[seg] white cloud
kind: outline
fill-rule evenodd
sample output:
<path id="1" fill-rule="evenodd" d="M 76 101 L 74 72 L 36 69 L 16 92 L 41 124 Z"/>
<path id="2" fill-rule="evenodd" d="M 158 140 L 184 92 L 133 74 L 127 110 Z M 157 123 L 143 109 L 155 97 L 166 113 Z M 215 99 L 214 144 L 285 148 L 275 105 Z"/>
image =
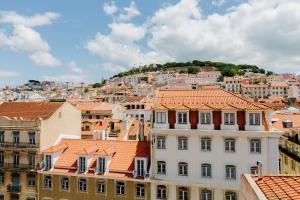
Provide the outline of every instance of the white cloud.
<path id="1" fill-rule="evenodd" d="M 115 14 L 118 10 L 118 8 L 115 4 L 115 2 L 113 2 L 107 3 L 107 2 L 103 4 L 103 10 L 107 15 L 111 15 Z"/>
<path id="2" fill-rule="evenodd" d="M 16 72 L 10 71 L 0 70 L 0 77 L 10 77 L 19 76 L 20 74 Z"/>
<path id="3" fill-rule="evenodd" d="M 105 63 L 111 63 L 110 67 L 117 66 L 132 67 L 133 65 L 162 62 L 173 60 L 181 61 L 194 60 L 193 59 L 219 61 L 243 64 L 243 63 L 260 65 L 265 67 L 270 70 L 281 71 L 292 71 L 297 72 L 300 65 L 300 0 L 292 0 L 288 1 L 284 0 L 250 0 L 229 9 L 223 14 L 214 13 L 207 16 L 203 15 L 198 0 L 181 0 L 178 4 L 165 6 L 156 11 L 153 16 L 149 16 L 143 25 L 125 24 L 115 22 L 109 25 L 112 31 L 109 34 L 97 33 L 94 39 L 88 41 L 86 47 L 92 53 L 98 55 L 103 58 Z M 122 38 L 122 29 L 124 37 Z M 131 26 L 135 28 L 128 28 Z"/>
<path id="4" fill-rule="evenodd" d="M 20 15 L 14 11 L 2 11 L 4 12 L 0 12 L 0 23 L 5 23 L 17 25 L 23 25 L 29 27 L 40 26 L 48 24 L 50 24 L 60 16 L 58 13 L 51 12 L 47 12 L 43 14 L 37 14 L 29 17 L 27 16 Z"/>
<path id="5" fill-rule="evenodd" d="M 43 66 L 52 67 L 61 65 L 60 61 L 51 55 L 49 52 L 45 51 L 37 51 L 32 54 L 31 55 L 30 57 L 35 64 L 41 66 Z"/>
<path id="6" fill-rule="evenodd" d="M 226 0 L 213 0 L 212 3 L 213 6 L 221 7 L 222 6 L 226 3 Z"/>
<path id="7" fill-rule="evenodd" d="M 118 20 L 121 21 L 129 21 L 135 17 L 140 15 L 141 14 L 134 2 L 131 2 L 129 6 L 124 8 L 122 12 L 118 17 Z"/>
<path id="8" fill-rule="evenodd" d="M 0 12 L 0 24 L 3 23 L 12 25 L 12 32 L 8 33 L 4 30 L 0 30 L 0 45 L 13 51 L 22 52 L 28 53 L 32 61 L 37 65 L 50 67 L 60 65 L 60 61 L 56 58 L 50 53 L 50 48 L 46 40 L 43 39 L 39 32 L 34 29 L 35 26 L 40 26 L 50 24 L 59 17 L 59 14 L 51 12 L 47 12 L 43 14 L 39 14 L 31 16 L 24 16 L 20 15 L 13 11 L 8 11 L 4 12 Z"/>
<path id="9" fill-rule="evenodd" d="M 109 25 L 111 29 L 111 35 L 117 40 L 123 41 L 126 42 L 130 42 L 142 39 L 144 37 L 145 33 L 145 28 L 142 26 L 138 26 L 131 23 L 113 23 Z"/>

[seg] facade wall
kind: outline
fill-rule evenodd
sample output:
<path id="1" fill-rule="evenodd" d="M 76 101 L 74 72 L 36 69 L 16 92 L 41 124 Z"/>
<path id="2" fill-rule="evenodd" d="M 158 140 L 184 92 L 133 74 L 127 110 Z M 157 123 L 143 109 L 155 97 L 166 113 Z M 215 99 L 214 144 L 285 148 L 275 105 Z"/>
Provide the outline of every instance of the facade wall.
<path id="1" fill-rule="evenodd" d="M 41 133 L 40 150 L 42 151 L 49 147 L 54 145 L 58 143 L 61 138 L 78 138 L 78 140 L 81 136 L 81 112 L 75 107 L 68 103 L 64 103 L 51 117 L 47 120 L 42 121 L 41 128 L 42 135 Z"/>
<path id="2" fill-rule="evenodd" d="M 128 199 L 132 200 L 137 199 L 142 200 L 139 198 L 135 197 L 135 185 L 138 183 L 143 183 L 145 186 L 145 197 L 141 199 L 149 200 L 151 199 L 151 184 L 143 181 L 139 182 L 140 181 L 109 179 L 104 179 L 106 182 L 106 194 L 100 194 L 96 192 L 96 181 L 99 179 L 95 177 L 88 177 L 88 186 L 87 192 L 82 192 L 78 191 L 78 179 L 83 177 L 69 175 L 70 185 L 69 191 L 64 191 L 60 189 L 61 178 L 65 176 L 61 175 L 52 175 L 53 185 L 51 189 L 44 188 L 43 183 L 43 177 L 46 175 L 42 173 L 39 176 L 39 199 L 41 200 L 45 199 L 62 200 L 62 199 L 67 200 L 88 200 L 92 199 L 111 200 L 123 200 Z M 120 196 L 116 195 L 115 186 L 117 181 L 123 181 L 125 184 L 125 196 Z"/>

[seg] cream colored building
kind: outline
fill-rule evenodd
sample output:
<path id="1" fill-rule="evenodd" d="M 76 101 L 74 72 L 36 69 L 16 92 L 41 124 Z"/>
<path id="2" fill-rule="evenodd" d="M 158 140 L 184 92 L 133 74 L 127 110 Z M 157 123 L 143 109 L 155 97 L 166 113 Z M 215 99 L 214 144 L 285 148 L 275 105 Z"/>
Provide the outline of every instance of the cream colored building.
<path id="1" fill-rule="evenodd" d="M 63 138 L 80 138 L 80 129 L 81 115 L 80 111 L 69 103 L 61 102 L 7 102 L 0 105 L 0 198 L 7 200 L 12 199 L 32 200 L 37 198 L 37 187 L 38 183 L 36 171 L 40 168 L 39 164 L 42 160 L 41 151 L 59 142 Z"/>

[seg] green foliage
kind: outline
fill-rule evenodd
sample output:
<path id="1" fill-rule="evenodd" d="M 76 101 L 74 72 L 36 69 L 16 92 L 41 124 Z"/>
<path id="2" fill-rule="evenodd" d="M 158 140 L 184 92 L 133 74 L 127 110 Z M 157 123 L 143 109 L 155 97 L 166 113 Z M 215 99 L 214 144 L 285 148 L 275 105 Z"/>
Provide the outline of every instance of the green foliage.
<path id="1" fill-rule="evenodd" d="M 131 75 L 148 72 L 162 71 L 166 71 L 173 68 L 179 68 L 179 72 L 189 71 L 188 72 L 188 73 L 198 73 L 193 70 L 196 68 L 201 69 L 201 67 L 214 67 L 221 72 L 223 76 L 225 76 L 244 75 L 246 70 L 248 70 L 255 73 L 265 73 L 265 70 L 255 65 L 242 64 L 238 65 L 233 64 L 229 63 L 218 62 L 206 61 L 193 60 L 192 62 L 168 62 L 164 64 L 152 64 L 147 66 L 143 66 L 136 68 L 137 67 L 130 69 L 131 70 L 125 72 L 121 72 L 113 76 L 114 77 L 121 77 Z M 273 74 L 273 72 L 267 72 L 267 75 L 271 73 Z"/>
<path id="2" fill-rule="evenodd" d="M 220 75 L 222 76 L 220 76 L 217 78 L 217 82 L 223 82 L 224 80 L 224 76 Z"/>
<path id="3" fill-rule="evenodd" d="M 267 71 L 266 75 L 269 76 L 275 74 L 271 71 Z"/>
<path id="4" fill-rule="evenodd" d="M 189 66 L 187 70 L 188 74 L 197 74 L 199 71 L 199 67 L 193 66 Z"/>

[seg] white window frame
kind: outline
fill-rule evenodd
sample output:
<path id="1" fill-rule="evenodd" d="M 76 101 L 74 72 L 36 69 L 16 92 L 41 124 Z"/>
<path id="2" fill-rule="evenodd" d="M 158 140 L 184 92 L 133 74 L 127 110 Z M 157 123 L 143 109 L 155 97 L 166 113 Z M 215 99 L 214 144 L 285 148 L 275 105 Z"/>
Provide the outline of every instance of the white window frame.
<path id="1" fill-rule="evenodd" d="M 208 137 L 202 137 L 200 142 L 201 144 L 200 143 L 201 149 L 201 151 L 211 151 L 212 149 L 212 139 Z"/>
<path id="2" fill-rule="evenodd" d="M 228 180 L 236 180 L 236 175 L 237 171 L 236 170 L 236 166 L 232 165 L 226 165 L 225 168 L 225 178 Z"/>
<path id="3" fill-rule="evenodd" d="M 166 149 L 166 137 L 164 136 L 157 136 L 156 138 L 157 142 L 157 146 L 156 144 L 157 149 Z"/>
<path id="4" fill-rule="evenodd" d="M 46 154 L 45 157 L 45 169 L 47 170 L 52 168 L 52 155 L 48 154 Z"/>
<path id="5" fill-rule="evenodd" d="M 52 188 L 52 177 L 48 175 L 43 177 L 45 178 L 42 180 L 44 180 L 43 183 L 44 181 L 43 185 L 44 183 L 44 188 Z"/>
<path id="6" fill-rule="evenodd" d="M 102 179 L 98 179 L 96 183 L 96 193 L 102 193 L 100 194 L 106 193 L 106 184 L 105 180 Z"/>
<path id="7" fill-rule="evenodd" d="M 68 177 L 62 177 L 61 180 L 61 188 L 60 186 L 61 190 L 69 190 L 70 182 Z"/>
<path id="8" fill-rule="evenodd" d="M 135 196 L 138 198 L 144 198 L 145 196 L 145 185 L 141 183 L 137 183 L 135 187 Z"/>
<path id="9" fill-rule="evenodd" d="M 249 113 L 249 125 L 254 126 L 260 126 L 261 124 L 261 119 L 260 115 L 261 117 L 260 113 Z"/>
<path id="10" fill-rule="evenodd" d="M 136 175 L 140 177 L 143 177 L 145 174 L 146 161 L 147 160 L 138 158 L 137 160 L 136 158 Z"/>
<path id="11" fill-rule="evenodd" d="M 164 185 L 158 185 L 156 189 L 156 198 L 160 200 L 164 200 L 167 199 L 167 187 Z"/>
<path id="12" fill-rule="evenodd" d="M 161 175 L 165 175 L 166 173 L 166 162 L 164 161 L 157 161 L 157 174 Z"/>
<path id="13" fill-rule="evenodd" d="M 178 176 L 188 176 L 188 163 L 186 162 L 179 162 L 178 165 Z"/>
<path id="14" fill-rule="evenodd" d="M 116 184 L 116 195 L 123 196 L 125 196 L 125 183 L 121 181 L 117 181 Z"/>
<path id="15" fill-rule="evenodd" d="M 161 124 L 165 124 L 166 122 L 166 112 L 157 112 L 156 115 L 156 123 Z"/>
<path id="16" fill-rule="evenodd" d="M 212 200 L 213 198 L 213 194 L 211 190 L 206 189 L 202 189 L 200 193 L 200 199 L 203 200 Z"/>
<path id="17" fill-rule="evenodd" d="M 225 192 L 225 200 L 237 200 L 238 196 L 237 198 L 237 193 L 235 192 L 230 192 L 232 191 L 228 192 Z"/>
<path id="18" fill-rule="evenodd" d="M 186 112 L 177 112 L 177 123 L 180 124 L 187 124 L 188 120 L 188 113 Z"/>
<path id="19" fill-rule="evenodd" d="M 207 163 L 203 163 L 202 165 L 201 163 L 201 177 L 210 178 L 212 177 L 212 169 L 211 164 Z"/>
<path id="20" fill-rule="evenodd" d="M 78 191 L 81 192 L 87 192 L 88 188 L 88 182 L 86 178 L 79 178 L 78 181 Z"/>
<path id="21" fill-rule="evenodd" d="M 228 112 L 224 113 L 224 125 L 234 125 L 236 124 L 235 120 L 236 122 L 235 117 L 236 113 L 232 112 Z"/>
<path id="22" fill-rule="evenodd" d="M 212 120 L 211 121 L 212 117 L 211 112 L 200 112 L 200 124 L 203 125 L 210 125 Z"/>
<path id="23" fill-rule="evenodd" d="M 78 156 L 78 171 L 82 173 L 86 172 L 87 168 L 87 160 L 85 156 Z"/>
<path id="24" fill-rule="evenodd" d="M 262 151 L 262 143 L 260 139 L 251 139 L 250 142 L 250 153 L 261 153 Z"/>
<path id="25" fill-rule="evenodd" d="M 98 157 L 97 160 L 98 169 L 97 170 L 98 173 L 105 173 L 106 171 L 106 158 L 104 157 Z"/>
<path id="26" fill-rule="evenodd" d="M 233 138 L 226 138 L 224 142 L 225 146 L 225 152 L 235 152 L 236 150 L 235 145 L 236 147 L 236 140 Z"/>
<path id="27" fill-rule="evenodd" d="M 188 138 L 186 137 L 181 136 L 177 138 L 178 144 L 178 150 L 188 150 Z"/>
<path id="28" fill-rule="evenodd" d="M 184 187 L 180 187 L 178 190 L 179 195 L 178 193 L 179 200 L 188 200 L 189 196 L 189 193 L 188 188 Z"/>

